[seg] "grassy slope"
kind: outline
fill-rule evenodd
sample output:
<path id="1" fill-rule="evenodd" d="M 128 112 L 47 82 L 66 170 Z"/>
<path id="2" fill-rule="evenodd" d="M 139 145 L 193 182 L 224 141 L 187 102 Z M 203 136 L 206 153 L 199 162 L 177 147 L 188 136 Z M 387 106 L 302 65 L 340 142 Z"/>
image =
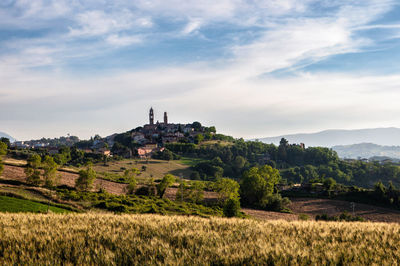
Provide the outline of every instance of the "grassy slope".
<path id="1" fill-rule="evenodd" d="M 208 219 L 191 217 L 144 215 L 82 214 L 64 215 L 0 214 L 0 264 L 49 264 L 53 265 L 66 264 L 135 265 L 162 264 L 173 265 L 236 264 L 319 265 L 323 264 L 366 265 L 370 264 L 385 265 L 396 265 L 400 258 L 400 250 L 398 246 L 400 239 L 400 224 L 321 222 L 289 222 L 279 221 L 259 222 L 251 220 L 212 218 Z"/>
<path id="2" fill-rule="evenodd" d="M 47 212 L 48 206 L 44 204 L 39 203 L 28 200 L 16 198 L 5 196 L 0 195 L 0 212 L 33 212 L 35 213 L 40 212 L 42 213 Z M 57 213 L 63 213 L 70 212 L 70 211 L 56 207 L 52 206 L 49 206 L 49 210 L 52 212 Z"/>
<path id="3" fill-rule="evenodd" d="M 103 164 L 97 164 L 93 166 L 95 170 L 100 173 L 108 172 L 109 173 L 123 175 L 125 169 L 129 169 L 136 168 L 141 170 L 144 165 L 146 168 L 138 178 L 139 181 L 143 181 L 150 178 L 159 179 L 163 178 L 163 176 L 169 173 L 178 176 L 181 174 L 185 178 L 189 178 L 192 171 L 190 170 L 188 165 L 186 165 L 179 161 L 169 161 L 151 159 L 147 161 L 145 160 L 131 160 L 113 161 L 108 163 L 108 166 L 104 166 Z"/>

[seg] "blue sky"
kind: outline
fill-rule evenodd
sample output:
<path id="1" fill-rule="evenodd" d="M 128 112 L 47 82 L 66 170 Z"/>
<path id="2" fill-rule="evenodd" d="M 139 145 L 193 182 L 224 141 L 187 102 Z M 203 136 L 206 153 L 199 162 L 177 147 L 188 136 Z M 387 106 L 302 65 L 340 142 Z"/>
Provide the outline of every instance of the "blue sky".
<path id="1" fill-rule="evenodd" d="M 400 127 L 400 45 L 400 2 L 392 0 L 230 0 L 213 1 L 143 0 L 132 1 L 122 0 L 2 0 L 0 4 L 0 129 L 19 139 L 60 136 L 69 133 L 85 139 L 97 133 L 104 136 L 117 132 L 125 131 L 147 122 L 147 111 L 152 105 L 157 119 L 162 120 L 162 113 L 168 110 L 170 122 L 187 122 L 200 121 L 207 125 L 215 125 L 220 132 L 239 137 L 252 138 L 301 132 L 310 132 L 333 128 Z"/>

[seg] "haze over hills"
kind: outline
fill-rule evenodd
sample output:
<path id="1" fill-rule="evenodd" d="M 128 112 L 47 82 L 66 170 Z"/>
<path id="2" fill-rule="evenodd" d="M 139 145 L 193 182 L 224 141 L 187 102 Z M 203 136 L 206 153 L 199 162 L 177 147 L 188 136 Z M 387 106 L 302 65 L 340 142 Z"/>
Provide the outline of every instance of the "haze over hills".
<path id="1" fill-rule="evenodd" d="M 4 137 L 9 139 L 11 141 L 9 142 L 14 142 L 15 140 L 15 139 L 6 133 L 2 132 L 0 132 L 0 138 Z"/>
<path id="2" fill-rule="evenodd" d="M 305 143 L 306 146 L 314 146 L 331 147 L 341 145 L 349 145 L 363 143 L 370 143 L 387 146 L 400 146 L 400 128 L 389 127 L 391 128 L 358 129 L 356 130 L 327 130 L 315 133 L 294 134 L 262 138 L 259 140 L 265 143 L 271 143 L 278 144 L 282 137 L 286 139 L 291 143 Z"/>
<path id="3" fill-rule="evenodd" d="M 400 146 L 383 146 L 371 143 L 359 143 L 361 144 L 345 145 L 341 145 L 331 147 L 338 153 L 339 157 L 343 158 L 356 159 L 360 157 L 363 158 L 370 158 L 374 157 L 373 160 L 382 160 L 391 158 L 400 159 Z"/>

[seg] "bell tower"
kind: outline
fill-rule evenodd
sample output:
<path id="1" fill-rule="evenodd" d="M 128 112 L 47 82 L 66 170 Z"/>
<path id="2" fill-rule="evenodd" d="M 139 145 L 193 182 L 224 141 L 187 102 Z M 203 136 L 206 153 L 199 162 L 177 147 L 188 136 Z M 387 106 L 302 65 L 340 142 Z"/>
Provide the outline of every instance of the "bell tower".
<path id="1" fill-rule="evenodd" d="M 154 114 L 152 106 L 149 113 L 149 121 L 150 125 L 153 125 L 154 123 Z"/>
<path id="2" fill-rule="evenodd" d="M 164 125 L 168 125 L 168 119 L 167 112 L 164 112 Z"/>

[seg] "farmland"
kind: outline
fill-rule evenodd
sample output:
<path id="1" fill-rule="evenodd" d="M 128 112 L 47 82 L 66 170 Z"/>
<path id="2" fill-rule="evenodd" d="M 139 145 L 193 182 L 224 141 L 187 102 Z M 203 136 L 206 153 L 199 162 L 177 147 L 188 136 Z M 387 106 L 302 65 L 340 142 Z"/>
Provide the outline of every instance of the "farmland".
<path id="1" fill-rule="evenodd" d="M 64 213 L 69 212 L 68 210 L 52 206 L 45 205 L 45 204 L 32 201 L 28 200 L 5 196 L 0 195 L 0 212 L 22 212 L 41 213 L 48 212 L 48 211 L 56 213 Z"/>
<path id="2" fill-rule="evenodd" d="M 102 265 L 133 264 L 203 265 L 208 264 L 281 264 L 301 265 L 310 264 L 335 264 L 358 265 L 362 264 L 395 265 L 400 258 L 400 251 L 397 246 L 400 241 L 400 225 L 384 223 L 357 223 L 300 221 L 288 222 L 282 220 L 262 222 L 254 220 L 242 219 L 184 217 L 180 216 L 91 214 L 62 215 L 48 214 L 31 215 L 27 214 L 0 214 L 0 264 L 98 264 Z"/>
<path id="3" fill-rule="evenodd" d="M 281 219 L 289 221 L 297 220 L 299 214 L 304 214 L 308 215 L 310 219 L 314 219 L 316 215 L 324 214 L 333 215 L 339 215 L 343 212 L 352 212 L 349 202 L 327 199 L 299 198 L 292 198 L 292 204 L 289 206 L 293 213 L 282 213 L 244 208 L 242 211 L 249 216 L 262 220 L 277 220 Z M 43 188 L 26 187 L 24 184 L 25 180 L 25 175 L 22 167 L 6 165 L 3 175 L 4 179 L 21 182 L 16 186 L 4 184 L 0 184 L 0 192 L 9 192 L 25 199 L 39 201 L 47 200 L 48 197 L 43 198 L 42 193 L 33 193 L 32 190 L 46 190 Z M 357 203 L 355 206 L 355 215 L 363 218 L 368 221 L 381 222 L 400 222 L 400 212 L 392 209 Z M 93 190 L 97 192 L 100 187 L 106 189 L 104 190 L 113 195 L 124 195 L 126 190 L 126 184 L 118 183 L 102 179 L 96 179 Z M 73 187 L 76 179 L 78 175 L 70 172 L 60 171 L 60 184 Z M 177 188 L 171 187 L 166 190 L 165 198 L 174 201 L 177 193 Z M 211 201 L 216 199 L 217 193 L 210 191 L 204 191 L 204 200 Z M 55 202 L 71 205 L 76 208 L 83 204 L 69 201 L 64 201 L 59 199 Z M 129 166 L 129 161 L 122 162 L 122 164 Z M 145 182 L 146 179 L 142 179 L 138 181 Z M 153 167 L 153 164 L 148 164 L 150 168 Z M 150 209 L 145 206 L 143 209 Z M 83 203 L 85 208 L 86 203 Z M 156 169 L 159 167 L 157 164 Z"/>

